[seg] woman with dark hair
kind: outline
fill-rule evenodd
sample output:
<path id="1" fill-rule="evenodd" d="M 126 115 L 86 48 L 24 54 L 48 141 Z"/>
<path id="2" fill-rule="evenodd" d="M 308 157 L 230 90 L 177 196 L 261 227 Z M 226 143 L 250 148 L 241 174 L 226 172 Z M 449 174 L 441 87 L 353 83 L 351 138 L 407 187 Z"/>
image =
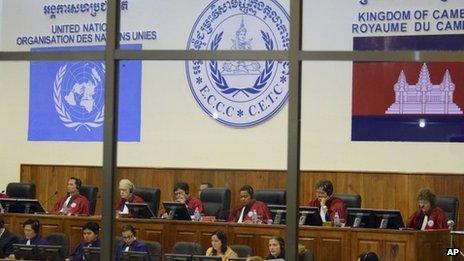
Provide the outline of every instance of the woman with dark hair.
<path id="1" fill-rule="evenodd" d="M 227 244 L 227 239 L 226 234 L 222 231 L 214 231 L 211 237 L 211 247 L 207 249 L 206 254 L 206 256 L 219 256 L 221 257 L 223 261 L 226 261 L 230 259 L 228 258 L 238 257 L 238 256 Z"/>
<path id="2" fill-rule="evenodd" d="M 428 188 L 424 188 L 419 191 L 417 198 L 419 209 L 410 216 L 407 222 L 407 228 L 414 228 L 420 230 L 443 229 L 447 229 L 446 222 L 446 218 L 444 212 L 440 207 L 436 206 L 436 196 L 432 190 Z"/>
<path id="3" fill-rule="evenodd" d="M 285 257 L 285 243 L 283 238 L 279 236 L 273 236 L 269 241 L 268 245 L 269 249 L 269 254 L 266 258 L 266 260 L 273 259 L 284 259 Z"/>

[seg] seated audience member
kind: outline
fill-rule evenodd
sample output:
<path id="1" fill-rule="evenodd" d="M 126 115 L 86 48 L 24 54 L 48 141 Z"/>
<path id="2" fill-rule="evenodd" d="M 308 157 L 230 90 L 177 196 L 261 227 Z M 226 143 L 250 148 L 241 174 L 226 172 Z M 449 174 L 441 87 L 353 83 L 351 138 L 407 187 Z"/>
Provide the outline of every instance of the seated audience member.
<path id="1" fill-rule="evenodd" d="M 322 221 L 324 222 L 329 221 L 333 221 L 336 213 L 338 213 L 340 219 L 346 219 L 346 207 L 343 201 L 336 197 L 332 196 L 333 192 L 333 185 L 331 181 L 323 179 L 323 180 L 318 181 L 315 188 L 316 198 L 310 201 L 308 205 L 312 207 L 318 207 Z"/>
<path id="2" fill-rule="evenodd" d="M 211 247 L 207 249 L 205 256 L 219 256 L 221 257 L 223 261 L 226 261 L 230 259 L 228 258 L 234 258 L 239 256 L 227 245 L 227 239 L 226 234 L 222 231 L 214 231 L 211 237 Z"/>
<path id="3" fill-rule="evenodd" d="M 72 176 L 67 183 L 67 194 L 62 198 L 55 204 L 52 212 L 57 214 L 70 215 L 89 215 L 89 203 L 88 199 L 84 196 L 79 194 L 79 189 L 81 185 L 81 180 Z"/>
<path id="4" fill-rule="evenodd" d="M 193 215 L 195 211 L 197 208 L 200 213 L 204 213 L 203 206 L 203 205 L 200 199 L 190 196 L 189 191 L 189 185 L 185 182 L 179 182 L 175 184 L 173 192 L 174 192 L 174 200 L 177 202 L 185 203 L 190 214 Z"/>
<path id="5" fill-rule="evenodd" d="M 121 260 L 122 254 L 122 252 L 127 251 L 132 251 L 145 252 L 149 253 L 149 251 L 148 247 L 144 244 L 137 241 L 135 228 L 132 225 L 126 224 L 122 226 L 122 235 L 123 243 L 119 244 L 116 250 L 115 259 L 117 261 Z"/>
<path id="6" fill-rule="evenodd" d="M 247 223 L 253 223 L 253 214 L 255 211 L 258 217 L 259 221 L 265 223 L 272 222 L 272 217 L 270 212 L 266 204 L 260 201 L 253 199 L 253 195 L 254 191 L 252 187 L 248 185 L 244 185 L 240 190 L 240 199 L 241 205 L 229 214 L 228 222 Z"/>
<path id="7" fill-rule="evenodd" d="M 2 258 L 9 257 L 13 252 L 13 244 L 18 243 L 19 239 L 18 237 L 5 228 L 3 217 L 0 217 L 0 258 Z"/>
<path id="8" fill-rule="evenodd" d="M 246 261 L 263 261 L 264 259 L 262 257 L 258 256 L 251 256 L 247 258 Z"/>
<path id="9" fill-rule="evenodd" d="M 360 254 L 357 260 L 358 261 L 377 261 L 379 260 L 377 254 L 373 252 L 364 252 Z"/>
<path id="10" fill-rule="evenodd" d="M 20 244 L 35 245 L 47 245 L 48 243 L 45 238 L 44 238 L 39 234 L 40 228 L 40 223 L 38 220 L 34 219 L 27 219 L 23 224 L 23 229 L 25 238 L 21 239 L 19 242 Z"/>
<path id="11" fill-rule="evenodd" d="M 269 254 L 266 259 L 266 260 L 279 259 L 284 259 L 285 257 L 285 246 L 284 239 L 280 236 L 273 236 L 269 241 L 268 246 L 269 250 Z"/>
<path id="12" fill-rule="evenodd" d="M 69 256 L 66 260 L 67 261 L 81 261 L 85 260 L 84 255 L 84 248 L 89 247 L 100 247 L 99 232 L 99 224 L 94 222 L 88 222 L 82 227 L 83 237 L 83 242 L 76 246 L 74 250 Z"/>
<path id="13" fill-rule="evenodd" d="M 442 229 L 446 229 L 446 218 L 444 212 L 440 207 L 436 206 L 436 196 L 431 189 L 427 188 L 423 188 L 418 192 L 417 198 L 419 209 L 409 217 L 406 225 L 408 228 L 412 228 L 421 230 Z"/>
<path id="14" fill-rule="evenodd" d="M 129 211 L 126 205 L 126 203 L 144 203 L 145 201 L 140 197 L 134 194 L 133 193 L 135 189 L 134 185 L 130 180 L 126 179 L 121 179 L 119 183 L 119 187 L 120 195 L 121 199 L 118 202 L 116 206 L 116 210 L 119 211 L 119 214 L 129 214 Z"/>
<path id="15" fill-rule="evenodd" d="M 202 196 L 201 195 L 201 193 L 204 189 L 208 188 L 212 188 L 213 186 L 212 184 L 207 182 L 203 182 L 202 184 L 201 182 L 198 193 L 198 197 Z"/>

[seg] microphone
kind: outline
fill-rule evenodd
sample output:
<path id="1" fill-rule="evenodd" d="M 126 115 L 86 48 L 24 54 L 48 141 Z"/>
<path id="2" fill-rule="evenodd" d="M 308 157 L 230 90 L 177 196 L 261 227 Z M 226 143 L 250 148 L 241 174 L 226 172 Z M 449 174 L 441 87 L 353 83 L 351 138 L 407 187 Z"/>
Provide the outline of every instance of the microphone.
<path id="1" fill-rule="evenodd" d="M 47 199 L 44 201 L 43 205 L 47 204 L 48 202 L 58 194 L 58 191 L 55 191 L 52 196 L 51 196 Z"/>

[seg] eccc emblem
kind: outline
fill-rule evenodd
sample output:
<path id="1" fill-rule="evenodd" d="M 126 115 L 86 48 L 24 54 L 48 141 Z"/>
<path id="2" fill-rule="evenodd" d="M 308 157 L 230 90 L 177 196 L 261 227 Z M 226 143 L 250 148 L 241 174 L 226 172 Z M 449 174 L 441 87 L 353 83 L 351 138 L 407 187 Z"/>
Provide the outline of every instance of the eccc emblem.
<path id="1" fill-rule="evenodd" d="M 190 88 L 196 100 L 204 111 L 216 120 L 229 126 L 238 127 L 250 127 L 261 123 L 272 117 L 285 105 L 288 95 L 288 61 L 208 61 L 194 60 L 186 62 L 186 71 Z M 270 51 L 287 50 L 289 45 L 289 17 L 284 8 L 274 0 L 251 1 L 243 0 L 216 0 L 208 5 L 197 20 L 191 32 L 187 46 L 187 50 L 234 50 L 238 51 L 257 50 L 266 50 Z"/>
<path id="2" fill-rule="evenodd" d="M 77 132 L 82 126 L 89 132 L 93 128 L 97 128 L 103 125 L 104 119 L 104 82 L 105 68 L 103 63 L 99 62 L 77 62 L 75 63 L 69 63 L 61 66 L 57 72 L 55 78 L 53 96 L 55 108 L 59 118 L 65 127 L 72 128 Z"/>

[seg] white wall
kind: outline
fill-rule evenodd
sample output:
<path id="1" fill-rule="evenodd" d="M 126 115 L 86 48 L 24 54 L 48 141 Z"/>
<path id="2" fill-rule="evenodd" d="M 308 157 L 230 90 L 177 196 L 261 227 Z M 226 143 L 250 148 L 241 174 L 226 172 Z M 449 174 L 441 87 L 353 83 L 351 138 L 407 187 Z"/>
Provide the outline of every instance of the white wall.
<path id="1" fill-rule="evenodd" d="M 130 166 L 194 168 L 271 169 L 286 169 L 287 119 L 287 106 L 272 119 L 256 127 L 245 129 L 233 129 L 220 124 L 207 117 L 194 100 L 188 86 L 183 62 L 148 62 L 143 62 L 142 83 L 142 126 L 140 143 L 119 143 L 119 165 Z M 350 62 L 305 62 L 302 70 L 303 78 L 301 168 L 307 170 L 391 171 L 426 173 L 463 173 L 464 166 L 459 156 L 464 154 L 464 147 L 460 144 L 437 143 L 363 142 L 351 143 L 351 104 L 352 66 Z M 0 160 L 1 172 L 0 189 L 9 182 L 18 180 L 20 164 L 102 165 L 102 143 L 44 142 L 27 142 L 28 110 L 29 62 L 0 62 L 0 123 Z M 185 5 L 176 5 L 177 10 L 153 9 L 154 25 L 145 22 L 145 26 L 154 26 L 163 38 L 158 42 L 143 43 L 145 47 L 156 48 L 185 48 L 185 40 L 196 15 L 202 8 Z M 27 32 L 35 22 L 25 20 L 24 24 L 13 27 L 9 26 L 4 35 L 12 36 Z M 177 13 L 188 26 L 170 23 L 163 26 L 162 21 Z M 341 41 L 331 49 L 351 49 L 351 41 Z M 307 46 L 316 48 L 321 46 L 320 39 L 306 38 Z M 15 18 L 12 13 L 2 14 L 0 22 L 19 20 L 25 18 Z M 7 49 L 14 49 L 14 44 L 9 37 L 2 42 Z M 179 40 L 169 40 L 170 33 L 183 39 Z M 167 1 L 159 1 L 167 8 Z M 49 28 L 36 29 L 46 32 Z M 344 17 L 340 21 L 351 20 Z M 40 15 L 42 20 L 48 20 Z"/>

